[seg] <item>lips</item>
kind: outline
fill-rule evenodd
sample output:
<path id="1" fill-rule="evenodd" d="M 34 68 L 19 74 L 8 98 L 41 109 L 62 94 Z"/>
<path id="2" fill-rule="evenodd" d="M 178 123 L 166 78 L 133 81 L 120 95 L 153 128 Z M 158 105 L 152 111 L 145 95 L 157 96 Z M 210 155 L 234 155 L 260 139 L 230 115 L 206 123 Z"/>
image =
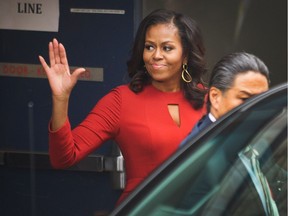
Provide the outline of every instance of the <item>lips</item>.
<path id="1" fill-rule="evenodd" d="M 151 64 L 152 68 L 158 70 L 156 69 L 160 69 L 166 66 L 163 64 Z"/>

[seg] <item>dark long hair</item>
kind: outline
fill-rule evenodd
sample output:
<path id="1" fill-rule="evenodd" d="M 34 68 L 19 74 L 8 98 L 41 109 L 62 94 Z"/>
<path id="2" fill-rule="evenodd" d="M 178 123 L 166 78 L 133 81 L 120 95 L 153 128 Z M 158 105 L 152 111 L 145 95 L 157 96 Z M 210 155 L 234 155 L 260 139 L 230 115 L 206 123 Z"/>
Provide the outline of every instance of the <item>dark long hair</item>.
<path id="1" fill-rule="evenodd" d="M 143 58 L 143 51 L 144 49 L 146 32 L 149 27 L 158 24 L 173 23 L 178 30 L 179 35 L 181 39 L 181 43 L 183 48 L 183 53 L 187 58 L 188 70 L 192 78 L 192 82 L 188 83 L 181 81 L 181 87 L 183 90 L 185 98 L 190 102 L 195 109 L 198 109 L 202 107 L 204 103 L 204 99 L 206 92 L 205 85 L 203 81 L 203 78 L 206 72 L 206 62 L 204 58 L 205 50 L 203 43 L 202 34 L 198 25 L 192 18 L 170 10 L 158 9 L 149 14 L 146 18 L 143 19 L 139 26 L 133 45 L 131 58 L 127 61 L 128 70 L 128 74 L 131 79 L 130 88 L 133 92 L 137 93 L 142 91 L 145 85 L 151 83 L 151 78 L 145 70 Z"/>
<path id="2" fill-rule="evenodd" d="M 235 52 L 226 55 L 219 60 L 215 65 L 211 73 L 209 81 L 209 86 L 208 84 L 209 90 L 213 86 L 220 90 L 223 94 L 224 93 L 231 88 L 237 75 L 240 74 L 247 73 L 248 71 L 252 71 L 256 73 L 259 73 L 266 77 L 268 84 L 270 83 L 269 72 L 268 68 L 263 61 L 256 56 L 252 54 L 245 52 Z M 210 111 L 211 104 L 208 98 L 207 103 L 207 110 Z"/>

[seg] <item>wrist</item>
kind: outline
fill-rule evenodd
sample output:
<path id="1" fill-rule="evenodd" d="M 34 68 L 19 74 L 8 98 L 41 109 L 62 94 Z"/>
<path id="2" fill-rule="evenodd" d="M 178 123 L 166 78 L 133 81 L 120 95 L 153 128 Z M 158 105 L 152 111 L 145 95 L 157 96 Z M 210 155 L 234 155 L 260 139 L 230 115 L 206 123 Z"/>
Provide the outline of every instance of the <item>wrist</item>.
<path id="1" fill-rule="evenodd" d="M 59 103 L 64 102 L 65 103 L 69 101 L 69 96 L 71 95 L 66 94 L 68 95 L 53 95 L 52 93 L 52 101 L 55 102 L 61 102 Z"/>

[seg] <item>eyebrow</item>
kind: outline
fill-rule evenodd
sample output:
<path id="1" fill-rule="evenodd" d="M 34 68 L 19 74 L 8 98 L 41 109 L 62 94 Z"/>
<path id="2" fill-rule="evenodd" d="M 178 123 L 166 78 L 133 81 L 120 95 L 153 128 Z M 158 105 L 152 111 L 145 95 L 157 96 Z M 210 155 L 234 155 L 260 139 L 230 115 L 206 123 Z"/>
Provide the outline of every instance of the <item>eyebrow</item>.
<path id="1" fill-rule="evenodd" d="M 161 42 L 161 44 L 172 43 L 176 43 L 174 41 L 169 40 Z M 145 44 L 147 42 L 155 44 L 156 43 L 150 40 L 145 40 Z"/>
<path id="2" fill-rule="evenodd" d="M 249 92 L 244 90 L 241 90 L 240 93 L 245 94 L 250 96 L 254 96 L 255 94 Z"/>

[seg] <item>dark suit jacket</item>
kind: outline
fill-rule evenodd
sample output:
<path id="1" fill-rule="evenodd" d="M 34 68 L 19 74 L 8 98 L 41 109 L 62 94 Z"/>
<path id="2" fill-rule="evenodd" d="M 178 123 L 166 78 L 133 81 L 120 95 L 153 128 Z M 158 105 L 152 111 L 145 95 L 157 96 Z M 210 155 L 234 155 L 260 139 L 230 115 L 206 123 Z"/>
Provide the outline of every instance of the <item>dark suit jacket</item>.
<path id="1" fill-rule="evenodd" d="M 202 117 L 196 124 L 193 128 L 192 130 L 186 138 L 181 142 L 180 147 L 184 145 L 187 141 L 188 140 L 193 137 L 197 134 L 203 129 L 209 125 L 213 123 L 210 119 L 208 115 L 206 115 Z"/>

